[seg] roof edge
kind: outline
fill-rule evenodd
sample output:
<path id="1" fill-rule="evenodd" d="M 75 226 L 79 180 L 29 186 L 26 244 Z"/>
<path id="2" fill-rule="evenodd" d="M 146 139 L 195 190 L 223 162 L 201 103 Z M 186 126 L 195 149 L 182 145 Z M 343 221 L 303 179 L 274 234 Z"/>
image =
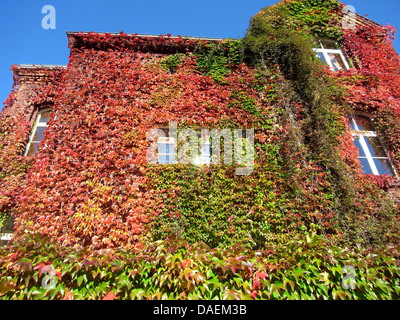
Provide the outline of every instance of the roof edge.
<path id="1" fill-rule="evenodd" d="M 19 65 L 15 65 L 12 67 L 13 75 L 15 83 L 20 84 L 24 83 L 27 84 L 32 84 L 44 82 L 49 81 L 53 81 L 54 71 L 61 70 L 65 70 L 68 66 L 60 65 L 48 65 L 26 64 L 21 64 Z"/>
<path id="2" fill-rule="evenodd" d="M 122 32 L 118 33 L 98 32 L 81 32 L 70 31 L 66 32 L 68 39 L 68 47 L 72 50 L 85 48 L 103 51 L 112 50 L 130 51 L 148 53 L 168 54 L 193 52 L 201 42 L 205 43 L 218 42 L 222 42 L 230 39 L 222 38 L 201 37 L 187 36 L 173 36 L 169 34 L 165 35 L 141 34 L 127 34 Z"/>
<path id="3" fill-rule="evenodd" d="M 21 65 L 16 65 L 16 68 L 20 68 L 20 69 L 24 68 L 25 69 L 48 69 L 67 68 L 67 66 L 65 65 L 52 65 L 34 64 L 19 64 Z"/>
<path id="4" fill-rule="evenodd" d="M 229 39 L 229 38 L 206 37 L 189 36 L 185 36 L 165 34 L 156 35 L 154 34 L 146 34 L 130 33 L 126 33 L 128 34 L 123 33 L 123 35 L 130 37 L 147 38 L 155 38 L 164 37 L 168 39 L 174 39 L 195 40 L 216 41 L 221 41 Z M 100 32 L 90 31 L 92 32 L 84 31 L 68 31 L 66 32 L 67 36 L 82 35 L 96 34 L 97 35 L 105 35 L 107 34 L 113 36 L 118 36 L 122 34 L 120 33 L 106 32 Z"/>

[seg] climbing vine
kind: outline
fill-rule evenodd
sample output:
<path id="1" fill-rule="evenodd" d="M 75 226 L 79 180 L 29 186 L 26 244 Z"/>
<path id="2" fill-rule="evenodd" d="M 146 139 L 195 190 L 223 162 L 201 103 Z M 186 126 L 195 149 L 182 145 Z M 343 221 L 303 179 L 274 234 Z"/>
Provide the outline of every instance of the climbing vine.
<path id="1" fill-rule="evenodd" d="M 37 108 L 50 103 L 54 112 L 39 152 L 32 157 L 24 158 L 20 156 L 30 130 L 23 110 L 11 109 L 17 92 L 13 91 L 1 116 L 0 147 L 1 172 L 0 212 L 13 211 L 16 228 L 15 241 L 21 241 L 29 235 L 38 233 L 65 246 L 78 247 L 85 246 L 92 249 L 141 247 L 147 243 L 168 238 L 182 238 L 190 243 L 203 242 L 212 247 L 227 247 L 237 243 L 251 249 L 261 249 L 268 245 L 303 238 L 306 231 L 318 233 L 337 242 L 378 246 L 399 241 L 395 221 L 398 207 L 388 192 L 394 179 L 386 177 L 372 178 L 362 173 L 346 118 L 352 110 L 371 111 L 375 118 L 375 124 L 397 168 L 400 160 L 399 91 L 400 62 L 390 43 L 391 35 L 386 28 L 374 27 L 344 32 L 340 27 L 341 3 L 329 0 L 288 0 L 263 10 L 252 19 L 246 36 L 239 40 L 209 41 L 167 36 L 147 37 L 123 34 L 75 33 L 70 40 L 71 53 L 68 68 L 30 98 L 29 103 Z M 146 138 L 149 130 L 168 126 L 168 122 L 176 122 L 179 128 L 239 129 L 254 128 L 254 171 L 248 176 L 237 176 L 233 164 L 213 164 L 201 166 L 178 164 L 149 164 L 145 155 L 151 143 Z M 337 39 L 358 69 L 331 73 L 315 56 L 314 49 L 318 37 Z"/>
<path id="2" fill-rule="evenodd" d="M 358 153 L 352 142 L 349 130 L 344 120 L 350 112 L 363 109 L 351 102 L 351 98 L 360 97 L 359 93 L 353 95 L 342 75 L 351 73 L 364 79 L 367 74 L 372 80 L 372 74 L 366 69 L 389 66 L 383 73 L 385 77 L 380 77 L 383 83 L 396 77 L 393 72 L 399 65 L 398 60 L 384 61 L 391 58 L 388 54 L 398 57 L 389 42 L 390 34 L 382 28 L 373 32 L 377 38 L 387 34 L 385 40 L 370 39 L 361 28 L 356 38 L 351 32 L 344 33 L 340 28 L 339 14 L 343 6 L 338 1 L 298 1 L 281 1 L 281 3 L 264 9 L 252 19 L 250 27 L 244 41 L 249 63 L 265 69 L 278 63 L 283 75 L 288 79 L 302 106 L 301 112 L 297 112 L 297 126 L 306 148 L 305 153 L 308 160 L 317 163 L 326 175 L 330 188 L 329 197 L 332 201 L 331 208 L 335 208 L 337 222 L 350 238 L 357 242 L 382 242 L 387 230 L 393 227 L 393 216 L 396 211 L 395 206 L 390 197 L 385 197 L 378 187 L 383 185 L 380 178 L 368 177 L 377 187 L 372 186 L 360 171 L 360 165 L 357 159 Z M 332 72 L 321 69 L 325 68 L 315 57 L 313 50 L 321 37 L 335 40 L 339 43 L 343 42 L 347 52 L 359 52 L 350 56 L 364 63 L 365 67 L 356 71 Z M 384 134 L 384 128 L 377 126 L 385 141 L 390 131 Z M 370 95 L 364 102 L 371 108 L 373 99 Z M 354 226 L 360 218 L 369 222 L 362 225 Z M 358 209 L 359 199 L 364 199 L 366 205 Z M 381 125 L 390 123 L 387 118 L 379 121 Z M 384 226 L 383 232 L 379 235 L 378 225 Z M 380 56 L 369 57 L 374 52 L 380 52 Z M 365 46 L 367 40 L 373 47 Z M 398 141 L 398 137 L 392 136 L 392 140 Z M 363 90 L 372 90 L 364 85 Z M 292 114 L 296 114 L 296 110 L 291 110 Z M 395 102 L 392 96 L 389 101 Z M 366 51 L 367 58 L 363 56 Z M 380 216 L 376 217 L 378 211 Z"/>

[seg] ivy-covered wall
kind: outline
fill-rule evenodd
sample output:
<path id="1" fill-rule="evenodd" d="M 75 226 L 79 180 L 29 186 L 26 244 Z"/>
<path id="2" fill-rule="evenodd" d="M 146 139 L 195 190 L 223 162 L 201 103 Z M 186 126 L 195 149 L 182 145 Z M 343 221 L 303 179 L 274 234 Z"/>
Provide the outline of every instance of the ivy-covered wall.
<path id="1" fill-rule="evenodd" d="M 85 33 L 69 35 L 71 52 L 67 69 L 53 74 L 54 80 L 35 90 L 35 97 L 26 97 L 24 101 L 31 111 L 21 110 L 12 98 L 21 92 L 21 87 L 12 93 L 0 118 L 3 124 L 0 139 L 1 182 L 5 187 L 0 195 L 1 211 L 15 216 L 15 241 L 22 240 L 28 235 L 38 233 L 65 246 L 87 246 L 93 249 L 140 246 L 156 240 L 182 238 L 190 243 L 203 242 L 213 247 L 240 244 L 253 249 L 304 237 L 305 231 L 318 233 L 337 242 L 380 246 L 399 241 L 396 198 L 386 190 L 394 183 L 390 177 L 372 177 L 362 174 L 346 118 L 351 110 L 367 110 L 376 115 L 376 125 L 395 163 L 399 167 L 399 91 L 400 62 L 390 43 L 391 33 L 381 26 L 369 26 L 345 31 L 340 28 L 341 3 L 329 0 L 289 0 L 265 9 L 252 18 L 246 37 L 238 40 L 209 41 L 167 36 L 154 37 Z M 250 175 L 235 175 L 235 166 L 228 164 L 198 166 L 181 164 L 155 165 L 146 161 L 146 152 L 150 145 L 145 136 L 152 129 L 176 121 L 179 128 L 255 129 L 255 167 Z M 20 123 L 37 106 L 50 104 L 57 116 L 51 120 L 40 151 L 31 158 L 21 156 L 29 129 L 28 123 L 13 130 L 8 110 L 15 110 L 14 122 Z M 331 73 L 315 56 L 313 49 L 318 36 L 337 39 L 358 69 Z"/>
<path id="2" fill-rule="evenodd" d="M 246 48 L 247 62 L 257 67 L 266 68 L 272 64 L 279 64 L 285 78 L 290 81 L 304 108 L 298 116 L 302 121 L 298 122 L 304 143 L 309 149 L 309 157 L 328 170 L 328 178 L 335 186 L 332 198 L 336 200 L 335 208 L 337 220 L 346 238 L 363 242 L 382 242 L 388 235 L 389 225 L 396 225 L 393 219 L 397 212 L 396 204 L 378 191 L 377 186 L 386 189 L 393 184 L 393 178 L 388 176 L 374 176 L 362 174 L 357 150 L 353 144 L 346 117 L 350 114 L 362 110 L 372 112 L 371 117 L 377 120 L 374 114 L 389 108 L 379 108 L 388 103 L 396 105 L 398 97 L 388 87 L 398 81 L 399 56 L 394 50 L 390 42 L 394 29 L 389 27 L 385 28 L 371 22 L 355 24 L 353 28 L 344 29 L 343 16 L 343 4 L 337 1 L 314 0 L 306 1 L 288 0 L 264 9 L 252 19 L 247 35 L 243 40 Z M 317 39 L 329 39 L 338 42 L 356 67 L 346 71 L 332 72 L 319 62 L 312 49 L 317 47 Z M 372 76 L 381 88 L 380 96 L 373 94 L 364 100 L 364 106 L 354 103 L 355 97 L 360 98 L 359 92 L 375 92 L 369 82 L 357 83 L 355 79 L 362 79 L 365 74 Z M 378 130 L 381 138 L 386 142 L 386 146 L 391 157 L 396 164 L 396 147 L 386 139 L 398 142 L 398 137 L 385 130 Z M 392 113 L 393 119 L 388 117 L 380 123 L 398 122 L 398 118 Z M 354 76 L 351 83 L 347 80 L 350 75 Z M 397 131 L 398 125 L 393 125 L 393 131 Z M 379 129 L 379 123 L 374 125 Z"/>
<path id="3" fill-rule="evenodd" d="M 49 68 L 28 66 L 19 66 L 13 65 L 12 69 L 14 76 L 14 84 L 11 93 L 5 102 L 5 106 L 2 111 L 0 118 L 0 228 L 1 232 L 13 232 L 13 223 L 11 216 L 18 205 L 20 192 L 25 184 L 26 180 L 25 174 L 31 163 L 31 159 L 22 156 L 24 151 L 30 131 L 34 124 L 37 113 L 40 106 L 51 105 L 51 100 L 52 94 L 47 90 L 56 86 L 57 71 L 53 68 Z"/>

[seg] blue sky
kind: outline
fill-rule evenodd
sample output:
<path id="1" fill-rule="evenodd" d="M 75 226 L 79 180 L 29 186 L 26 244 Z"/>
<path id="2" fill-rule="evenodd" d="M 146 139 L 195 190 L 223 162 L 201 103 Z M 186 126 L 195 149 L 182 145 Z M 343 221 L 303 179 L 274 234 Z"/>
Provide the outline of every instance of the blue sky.
<path id="1" fill-rule="evenodd" d="M 82 31 L 115 32 L 123 31 L 127 33 L 184 35 L 195 36 L 234 38 L 243 37 L 249 24 L 249 19 L 262 8 L 275 3 L 279 0 L 200 0 L 196 1 L 184 0 L 153 0 L 149 1 L 141 0 L 38 0 L 0 0 L 0 27 L 2 31 L 0 45 L 0 110 L 11 89 L 12 83 L 11 64 L 39 64 L 64 65 L 68 63 L 69 50 L 67 46 L 66 31 Z M 354 6 L 359 14 L 363 15 L 368 14 L 369 18 L 383 25 L 390 24 L 399 29 L 399 39 L 400 39 L 400 0 L 349 0 L 346 4 Z M 56 30 L 50 29 L 46 30 L 42 28 L 42 18 L 46 15 L 41 13 L 44 5 L 53 5 L 56 10 Z M 396 51 L 400 53 L 400 41 L 396 39 L 395 44 Z"/>

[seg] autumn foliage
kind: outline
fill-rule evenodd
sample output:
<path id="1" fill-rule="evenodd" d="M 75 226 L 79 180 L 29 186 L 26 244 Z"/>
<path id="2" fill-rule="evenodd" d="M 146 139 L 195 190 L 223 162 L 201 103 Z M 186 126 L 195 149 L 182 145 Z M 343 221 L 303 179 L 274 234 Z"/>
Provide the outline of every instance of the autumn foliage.
<path id="1" fill-rule="evenodd" d="M 311 78 L 304 80 L 294 66 L 280 66 L 281 55 L 274 61 L 264 60 L 261 67 L 249 52 L 257 46 L 231 40 L 209 41 L 167 36 L 151 37 L 121 34 L 78 33 L 69 35 L 71 54 L 67 69 L 50 72 L 48 81 L 30 89 L 34 94 L 23 99 L 27 109 L 14 108 L 18 88 L 12 92 L 0 117 L 0 210 L 15 217 L 15 241 L 23 240 L 27 235 L 38 233 L 65 246 L 99 249 L 141 247 L 145 243 L 173 236 L 193 242 L 204 242 L 213 247 L 238 243 L 253 249 L 302 237 L 305 231 L 317 232 L 335 240 L 375 245 L 399 241 L 393 223 L 397 208 L 392 196 L 385 192 L 393 187 L 394 179 L 388 177 L 374 178 L 362 174 L 346 118 L 350 110 L 370 111 L 376 116 L 376 125 L 398 169 L 400 161 L 400 90 L 400 62 L 390 43 L 390 32 L 379 26 L 343 32 L 343 47 L 357 69 L 335 72 L 328 71 L 312 56 L 300 57 L 297 47 L 306 48 L 309 42 L 301 42 L 305 36 L 337 20 L 339 4 L 335 1 L 332 10 L 298 11 L 291 19 L 317 19 L 319 14 L 326 17 L 307 31 L 304 24 L 289 23 L 284 45 L 277 40 L 271 46 L 271 52 L 283 45 L 292 50 L 285 59 L 298 62 Z M 168 126 L 169 121 L 176 121 L 179 128 L 255 128 L 255 171 L 250 176 L 236 176 L 232 165 L 150 165 L 145 158 L 150 143 L 145 136 L 150 129 Z M 32 124 L 31 114 L 42 107 L 52 107 L 53 115 L 39 150 L 32 158 L 21 156 Z M 338 29 L 336 25 L 324 33 L 337 35 Z M 283 5 L 290 3 L 297 8 L 298 1 L 286 1 Z M 319 97 L 311 88 L 321 88 Z M 267 14 L 257 16 L 261 23 Z"/>
<path id="2" fill-rule="evenodd" d="M 399 247 L 389 247 L 381 250 L 338 248 L 313 235 L 307 235 L 305 242 L 290 241 L 284 245 L 270 245 L 261 250 L 254 251 L 240 246 L 234 246 L 230 248 L 211 248 L 203 243 L 192 244 L 182 241 L 160 241 L 142 250 L 128 252 L 124 250 L 102 250 L 92 251 L 85 248 L 73 249 L 50 243 L 44 239 L 31 239 L 22 245 L 17 244 L 7 247 L 0 248 L 0 300 L 28 299 L 33 300 L 266 300 L 396 300 L 400 298 L 400 286 Z"/>
<path id="3" fill-rule="evenodd" d="M 385 27 L 376 25 L 374 26 L 365 26 L 354 30 L 350 30 L 344 33 L 344 48 L 347 54 L 351 57 L 354 64 L 357 68 L 342 73 L 339 78 L 348 91 L 347 100 L 352 109 L 368 112 L 375 118 L 375 124 L 387 148 L 392 159 L 398 168 L 400 151 L 399 138 L 400 129 L 398 120 L 400 109 L 400 57 L 393 47 L 392 42 L 396 30 L 391 26 Z"/>
<path id="4" fill-rule="evenodd" d="M 188 55 L 177 73 L 171 74 L 161 66 L 163 54 L 136 52 L 121 46 L 117 50 L 107 51 L 85 48 L 73 49 L 67 70 L 58 85 L 53 107 L 56 118 L 51 121 L 46 136 L 45 146 L 36 158 L 28 174 L 28 183 L 23 193 L 16 222 L 19 233 L 36 232 L 45 234 L 67 245 L 92 245 L 96 247 L 136 244 L 148 217 L 145 208 L 151 207 L 152 193 L 144 187 L 146 168 L 146 151 L 149 145 L 145 138 L 147 130 L 177 120 L 179 125 L 201 124 L 208 127 L 214 127 L 218 121 L 232 122 L 241 127 L 250 126 L 256 122 L 251 114 L 229 106 L 233 90 L 247 92 L 254 96 L 254 90 L 249 89 L 253 72 L 241 64 L 226 80 L 228 85 L 220 86 L 211 78 L 197 72 L 194 57 Z M 100 36 L 93 34 L 86 36 L 76 36 L 98 43 L 108 43 L 109 39 L 117 41 L 121 38 L 133 45 L 137 38 L 124 35 L 114 36 Z M 175 39 L 167 40 L 175 45 Z"/>

